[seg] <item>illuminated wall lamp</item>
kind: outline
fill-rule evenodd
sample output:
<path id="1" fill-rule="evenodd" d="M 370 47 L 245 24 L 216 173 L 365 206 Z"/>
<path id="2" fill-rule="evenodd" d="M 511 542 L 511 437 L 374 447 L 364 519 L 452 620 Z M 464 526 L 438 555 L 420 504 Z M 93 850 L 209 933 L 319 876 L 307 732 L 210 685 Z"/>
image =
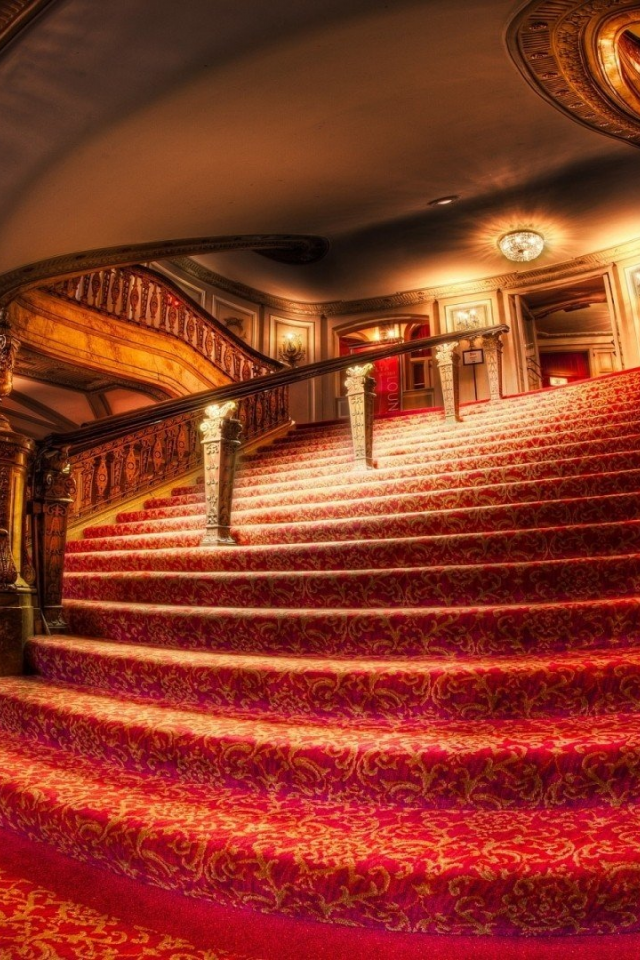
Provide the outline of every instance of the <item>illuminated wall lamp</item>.
<path id="1" fill-rule="evenodd" d="M 301 335 L 290 332 L 284 335 L 279 353 L 279 359 L 293 367 L 306 357 L 306 352 L 303 347 Z"/>

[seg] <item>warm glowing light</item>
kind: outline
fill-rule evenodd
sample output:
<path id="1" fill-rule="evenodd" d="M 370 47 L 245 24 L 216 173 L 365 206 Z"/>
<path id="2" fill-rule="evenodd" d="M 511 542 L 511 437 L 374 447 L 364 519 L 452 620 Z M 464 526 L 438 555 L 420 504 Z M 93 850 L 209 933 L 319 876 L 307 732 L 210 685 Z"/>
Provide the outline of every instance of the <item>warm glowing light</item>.
<path id="1" fill-rule="evenodd" d="M 455 202 L 460 199 L 459 195 L 450 195 L 431 200 L 428 205 L 435 206 L 441 206 L 448 205 Z"/>
<path id="2" fill-rule="evenodd" d="M 505 234 L 499 239 L 498 244 L 501 251 L 506 258 L 515 262 L 528 262 L 534 260 L 541 254 L 544 247 L 544 239 L 542 235 L 532 230 L 520 230 Z"/>
<path id="3" fill-rule="evenodd" d="M 306 352 L 303 347 L 302 337 L 298 334 L 290 332 L 286 332 L 283 336 L 281 347 L 279 353 L 279 359 L 293 367 L 306 357 Z"/>

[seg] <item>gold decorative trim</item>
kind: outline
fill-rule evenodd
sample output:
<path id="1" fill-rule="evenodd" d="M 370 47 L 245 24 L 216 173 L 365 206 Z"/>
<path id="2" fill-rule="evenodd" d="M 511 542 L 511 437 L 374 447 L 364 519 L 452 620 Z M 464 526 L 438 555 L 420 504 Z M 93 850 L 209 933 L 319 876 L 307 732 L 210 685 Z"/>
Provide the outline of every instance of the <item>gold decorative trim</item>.
<path id="1" fill-rule="evenodd" d="M 285 250 L 289 252 L 289 263 L 308 263 L 325 255 L 328 249 L 328 241 L 320 237 L 308 235 L 257 234 L 249 235 L 206 237 L 159 241 L 133 245 L 103 248 L 67 254 L 35 262 L 0 275 L 0 307 L 5 306 L 18 292 L 42 285 L 44 281 L 65 279 L 107 267 L 132 265 L 179 256 L 238 250 L 276 251 L 280 260 Z"/>
<path id="2" fill-rule="evenodd" d="M 51 5 L 56 0 L 0 0 L 0 51 L 10 43 L 13 39 L 47 7 Z"/>
<path id="3" fill-rule="evenodd" d="M 628 103 L 624 103 L 610 79 L 611 75 L 607 67 L 607 57 L 611 55 L 611 38 L 618 35 L 622 26 L 640 20 L 640 3 L 636 0 L 531 0 L 510 23 L 507 34 L 507 44 L 516 66 L 534 89 L 558 109 L 583 125 L 620 140 L 640 147 L 640 118 Z"/>
<path id="4" fill-rule="evenodd" d="M 355 300 L 341 300 L 314 302 L 292 301 L 229 279 L 186 257 L 172 257 L 169 264 L 190 276 L 239 298 L 288 314 L 318 317 L 329 317 L 410 307 L 424 303 L 462 296 L 473 296 L 498 289 L 506 291 L 516 290 L 522 287 L 558 282 L 580 276 L 591 270 L 605 267 L 611 263 L 636 256 L 640 258 L 640 238 L 551 266 L 486 277 L 476 280 L 417 289 L 389 295 Z"/>

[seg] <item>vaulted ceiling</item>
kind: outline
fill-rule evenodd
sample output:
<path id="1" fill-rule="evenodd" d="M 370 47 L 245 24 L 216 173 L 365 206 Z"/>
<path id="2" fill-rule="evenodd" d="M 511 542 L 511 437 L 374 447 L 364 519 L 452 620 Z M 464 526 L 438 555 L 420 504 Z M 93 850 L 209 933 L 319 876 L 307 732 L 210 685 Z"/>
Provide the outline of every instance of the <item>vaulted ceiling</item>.
<path id="1" fill-rule="evenodd" d="M 640 149 L 582 126 L 558 110 L 526 82 L 509 54 L 504 32 L 522 4 L 506 0 L 361 0 L 139 0 L 54 0 L 0 55 L 0 272 L 40 259 L 89 248 L 201 235 L 257 233 L 302 233 L 328 237 L 332 248 L 320 262 L 303 266 L 277 264 L 251 253 L 206 255 L 202 262 L 231 278 L 301 300 L 358 297 L 499 274 L 507 267 L 495 241 L 504 230 L 525 224 L 539 228 L 548 242 L 540 264 L 551 264 L 640 236 Z M 453 193 L 461 199 L 448 207 L 430 206 L 430 200 Z"/>

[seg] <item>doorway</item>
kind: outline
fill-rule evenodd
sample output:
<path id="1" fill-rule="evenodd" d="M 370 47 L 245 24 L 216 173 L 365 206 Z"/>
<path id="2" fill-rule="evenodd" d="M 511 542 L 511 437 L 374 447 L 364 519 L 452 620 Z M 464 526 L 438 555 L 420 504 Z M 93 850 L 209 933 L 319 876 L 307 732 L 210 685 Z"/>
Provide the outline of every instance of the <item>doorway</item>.
<path id="1" fill-rule="evenodd" d="M 615 320 L 607 276 L 601 275 L 591 278 L 531 291 L 520 295 L 519 306 L 524 343 L 526 390 L 543 389 L 609 373 L 620 368 L 619 352 L 616 345 Z"/>

